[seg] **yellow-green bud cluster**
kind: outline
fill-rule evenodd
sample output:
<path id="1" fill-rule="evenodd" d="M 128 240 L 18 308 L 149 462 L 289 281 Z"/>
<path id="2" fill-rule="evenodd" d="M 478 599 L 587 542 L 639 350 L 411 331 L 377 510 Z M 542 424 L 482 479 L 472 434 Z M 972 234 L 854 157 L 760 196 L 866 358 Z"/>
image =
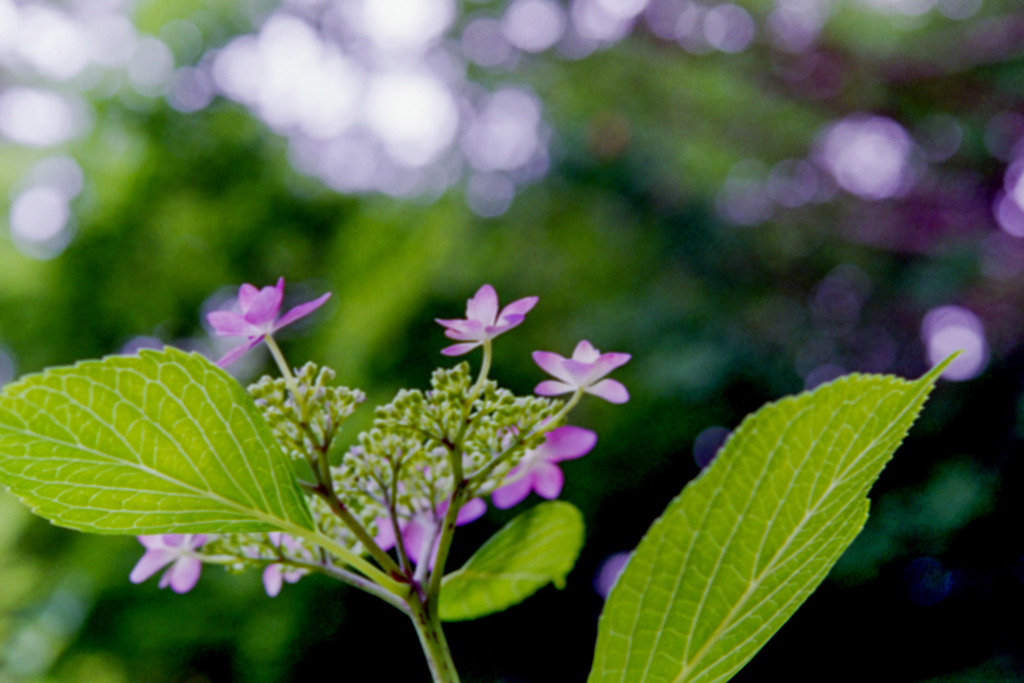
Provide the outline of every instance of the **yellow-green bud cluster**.
<path id="1" fill-rule="evenodd" d="M 485 494 L 500 486 L 505 475 L 529 448 L 536 447 L 543 439 L 540 427 L 557 412 L 562 402 L 533 396 L 518 397 L 489 379 L 477 387 L 472 386 L 468 363 L 433 372 L 430 391 L 400 390 L 392 402 L 377 409 L 372 429 L 360 435 L 360 443 L 346 453 L 335 475 L 335 487 L 353 498 L 364 496 L 386 506 L 392 503 L 407 509 L 423 509 L 425 499 L 434 508 L 449 498 L 455 486 L 451 457 L 456 451 L 461 459 L 463 479 L 470 479 L 486 469 L 488 475 L 473 483 L 471 495 Z"/>
<path id="2" fill-rule="evenodd" d="M 285 379 L 265 376 L 247 388 L 281 445 L 290 456 L 298 460 L 308 460 L 308 454 L 315 452 L 326 453 L 342 424 L 365 400 L 365 394 L 358 389 L 330 386 L 336 375 L 332 369 L 309 362 L 297 370 L 295 388 L 296 398 L 292 396 Z"/>

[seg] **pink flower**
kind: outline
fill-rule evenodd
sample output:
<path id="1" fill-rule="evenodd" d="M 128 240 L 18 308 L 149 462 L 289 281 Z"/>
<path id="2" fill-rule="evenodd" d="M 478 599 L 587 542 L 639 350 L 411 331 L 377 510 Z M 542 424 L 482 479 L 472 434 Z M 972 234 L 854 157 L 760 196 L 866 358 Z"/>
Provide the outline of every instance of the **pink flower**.
<path id="1" fill-rule="evenodd" d="M 571 392 L 581 388 L 586 392 L 614 403 L 623 403 L 629 400 L 629 394 L 625 386 L 615 380 L 602 378 L 616 368 L 631 360 L 631 354 L 613 352 L 602 354 L 587 341 L 583 339 L 576 347 L 570 360 L 552 352 L 542 351 L 533 352 L 532 357 L 539 366 L 558 380 L 544 380 L 534 389 L 538 395 L 551 396 Z"/>
<path id="2" fill-rule="evenodd" d="M 308 571 L 304 569 L 295 567 L 287 567 L 279 562 L 267 566 L 264 570 L 262 578 L 265 589 L 269 597 L 275 597 L 279 594 L 284 582 L 295 583 Z M 284 547 L 291 555 L 304 554 L 300 543 L 295 539 L 281 532 L 269 532 L 268 536 L 272 544 L 277 547 Z"/>
<path id="3" fill-rule="evenodd" d="M 434 545 L 429 550 L 431 556 L 429 568 L 433 568 L 437 552 L 437 531 L 449 505 L 446 502 L 439 506 L 436 515 L 427 510 L 418 512 L 408 519 L 399 523 L 404 548 L 410 560 L 417 565 L 427 549 L 423 546 L 430 540 Z M 486 504 L 482 499 L 476 498 L 469 501 L 460 509 L 455 523 L 460 526 L 474 521 L 483 515 L 486 510 Z M 383 551 L 395 546 L 394 528 L 390 519 L 384 517 L 376 519 L 379 534 L 374 538 Z"/>
<path id="4" fill-rule="evenodd" d="M 138 539 L 147 550 L 134 568 L 129 577 L 131 582 L 140 584 L 165 566 L 171 564 L 170 568 L 161 577 L 158 587 L 163 588 L 169 585 L 176 593 L 185 593 L 192 589 L 199 579 L 202 561 L 192 553 L 205 542 L 206 536 L 201 534 L 197 535 L 165 534 L 166 535 L 139 536 Z"/>
<path id="5" fill-rule="evenodd" d="M 246 336 L 248 341 L 234 348 L 217 361 L 218 366 L 225 367 L 241 357 L 245 352 L 259 344 L 264 338 L 319 308 L 332 294 L 327 293 L 316 299 L 293 308 L 278 319 L 278 314 L 283 299 L 284 280 L 282 276 L 274 287 L 266 287 L 259 289 L 249 283 L 240 286 L 237 302 L 241 312 L 222 310 L 209 313 L 207 319 L 217 336 Z"/>
<path id="6" fill-rule="evenodd" d="M 445 333 L 448 338 L 467 342 L 446 347 L 441 353 L 450 357 L 465 354 L 489 340 L 520 324 L 538 301 L 536 296 L 523 298 L 509 304 L 498 313 L 498 298 L 494 289 L 491 285 L 485 283 L 467 303 L 466 319 L 436 319 L 437 322 L 447 328 Z"/>
<path id="7" fill-rule="evenodd" d="M 565 460 L 579 458 L 591 451 L 596 443 L 597 435 L 593 431 L 573 426 L 564 426 L 546 433 L 544 442 L 538 447 L 527 452 L 519 463 L 507 475 L 510 483 L 495 490 L 492 495 L 493 504 L 500 509 L 510 508 L 524 500 L 532 490 L 542 497 L 550 500 L 557 498 L 562 489 L 564 481 L 563 473 L 556 463 Z"/>

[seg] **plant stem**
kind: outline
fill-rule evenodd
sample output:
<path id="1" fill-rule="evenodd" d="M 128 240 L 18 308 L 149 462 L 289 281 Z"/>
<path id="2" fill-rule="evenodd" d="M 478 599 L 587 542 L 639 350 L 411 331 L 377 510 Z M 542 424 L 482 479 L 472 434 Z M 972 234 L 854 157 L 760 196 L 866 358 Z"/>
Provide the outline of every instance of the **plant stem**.
<path id="1" fill-rule="evenodd" d="M 288 387 L 296 401 L 298 401 L 297 391 L 297 382 L 279 346 L 271 335 L 269 333 L 263 338 L 285 380 Z"/>
<path id="2" fill-rule="evenodd" d="M 321 497 L 346 526 L 357 538 L 380 565 L 392 576 L 403 574 L 402 570 L 386 552 L 382 550 L 375 540 L 366 530 L 360 522 L 349 511 L 347 507 L 343 504 L 330 484 L 321 483 L 318 487 L 314 488 L 313 492 Z"/>
<path id="3" fill-rule="evenodd" d="M 408 601 L 411 613 L 412 621 L 418 636 L 433 679 L 434 683 L 459 683 L 460 680 L 441 626 L 436 600 L 428 600 L 425 604 L 414 593 Z"/>

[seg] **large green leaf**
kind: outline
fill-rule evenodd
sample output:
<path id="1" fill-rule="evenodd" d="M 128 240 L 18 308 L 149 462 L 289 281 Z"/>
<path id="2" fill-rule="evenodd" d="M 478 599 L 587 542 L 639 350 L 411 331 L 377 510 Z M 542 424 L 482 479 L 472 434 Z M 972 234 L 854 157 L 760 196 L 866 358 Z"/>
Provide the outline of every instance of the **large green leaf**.
<path id="1" fill-rule="evenodd" d="M 445 577 L 441 594 L 440 617 L 446 621 L 470 620 L 503 610 L 522 601 L 551 581 L 560 588 L 574 565 L 583 544 L 584 526 L 581 513 L 573 505 L 563 502 L 542 503 L 519 515 L 500 530 L 468 560 L 462 568 Z"/>
<path id="2" fill-rule="evenodd" d="M 768 405 L 744 420 L 709 467 L 673 501 L 644 537 L 609 597 L 601 619 L 590 683 L 621 681 L 708 683 L 727 680 L 741 668 L 814 590 L 862 528 L 868 513 L 867 493 L 916 418 L 942 367 L 914 382 L 888 376 L 848 376 L 809 392 Z"/>
<path id="3" fill-rule="evenodd" d="M 46 371 L 7 386 L 0 395 L 0 481 L 37 513 L 59 525 L 90 532 L 135 534 L 257 531 L 278 528 L 313 529 L 310 513 L 286 458 L 248 394 L 233 378 L 200 356 L 169 348 L 160 352 L 142 351 L 138 356 L 115 356 Z"/>

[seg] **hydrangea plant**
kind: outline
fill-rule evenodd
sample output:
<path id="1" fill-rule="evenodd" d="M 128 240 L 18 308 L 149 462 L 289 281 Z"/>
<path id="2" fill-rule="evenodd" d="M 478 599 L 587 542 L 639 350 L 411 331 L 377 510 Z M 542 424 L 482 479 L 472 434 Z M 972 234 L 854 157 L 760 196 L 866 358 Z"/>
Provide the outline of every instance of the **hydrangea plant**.
<path id="1" fill-rule="evenodd" d="M 562 462 L 585 456 L 598 443 L 595 432 L 566 422 L 585 393 L 619 405 L 630 400 L 627 388 L 609 374 L 630 360 L 629 353 L 603 353 L 583 339 L 569 357 L 537 350 L 532 358 L 551 378 L 539 382 L 533 395 L 517 396 L 490 376 L 494 339 L 523 323 L 538 297 L 521 298 L 500 309 L 495 289 L 485 284 L 467 303 L 465 318 L 436 320 L 455 343 L 441 350 L 446 357 L 482 352 L 476 373 L 468 361 L 434 371 L 429 390 L 405 389 L 375 411 L 372 426 L 340 455 L 333 446 L 345 420 L 366 401 L 361 390 L 335 385 L 335 372 L 310 362 L 293 369 L 273 338 L 276 331 L 321 307 L 329 293 L 280 315 L 285 280 L 271 287 L 241 286 L 233 309 L 208 314 L 215 334 L 245 339 L 215 364 L 200 355 L 171 348 L 53 368 L 11 384 L 0 393 L 0 480 L 22 501 L 55 524 L 88 532 L 137 535 L 145 551 L 128 578 L 139 584 L 163 570 L 158 584 L 180 593 L 194 588 L 205 564 L 260 572 L 269 597 L 307 576 L 324 575 L 369 593 L 410 617 L 434 681 L 459 680 L 441 622 L 473 619 L 511 607 L 549 583 L 563 586 L 583 543 L 583 517 L 573 505 L 555 500 L 563 487 Z M 736 428 L 715 461 L 674 499 L 637 548 L 606 602 L 589 681 L 725 681 L 744 665 L 816 587 L 865 523 L 868 490 L 914 421 L 942 368 L 941 364 L 916 382 L 887 376 L 854 375 L 764 407 Z M 483 516 L 489 499 L 502 510 L 524 503 L 533 491 L 546 500 L 513 518 L 457 570 L 449 571 L 448 556 L 457 528 Z M 280 372 L 244 388 L 222 369 L 262 342 L 268 346 Z"/>

